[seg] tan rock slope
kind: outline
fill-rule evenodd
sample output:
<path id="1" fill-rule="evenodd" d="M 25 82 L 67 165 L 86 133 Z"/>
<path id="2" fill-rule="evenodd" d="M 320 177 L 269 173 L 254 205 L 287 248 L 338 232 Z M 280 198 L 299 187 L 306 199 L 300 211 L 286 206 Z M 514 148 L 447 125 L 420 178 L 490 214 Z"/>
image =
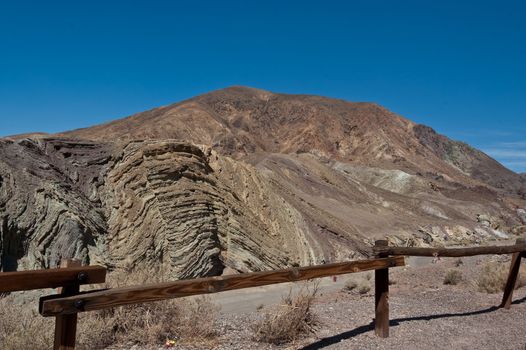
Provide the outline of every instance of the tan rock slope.
<path id="1" fill-rule="evenodd" d="M 106 124 L 52 136 L 13 137 L 0 140 L 0 270 L 55 266 L 61 257 L 75 256 L 89 263 L 100 263 L 112 267 L 132 268 L 139 265 L 160 265 L 179 278 L 221 274 L 227 268 L 238 271 L 251 271 L 348 259 L 364 255 L 375 238 L 387 236 L 395 244 L 459 244 L 499 238 L 526 232 L 524 220 L 526 181 L 481 152 L 465 144 L 449 140 L 425 126 L 417 125 L 374 104 L 355 103 L 315 96 L 277 94 L 249 88 L 232 87 Z"/>

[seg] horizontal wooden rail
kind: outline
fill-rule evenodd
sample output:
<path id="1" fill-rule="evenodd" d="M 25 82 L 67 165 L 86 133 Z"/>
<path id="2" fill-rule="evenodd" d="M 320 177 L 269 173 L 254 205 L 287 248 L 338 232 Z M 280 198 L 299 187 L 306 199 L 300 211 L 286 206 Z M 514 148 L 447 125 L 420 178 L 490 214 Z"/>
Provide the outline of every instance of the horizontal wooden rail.
<path id="1" fill-rule="evenodd" d="M 55 288 L 76 285 L 99 283 L 105 282 L 106 272 L 106 268 L 101 266 L 85 266 L 83 267 L 61 268 L 41 270 L 34 270 L 10 272 L 4 272 L 0 273 L 0 292 L 8 292 L 48 288 Z"/>
<path id="2" fill-rule="evenodd" d="M 40 303 L 40 313 L 44 316 L 54 316 L 102 309 L 124 305 L 196 295 L 281 283 L 298 281 L 363 271 L 381 269 L 405 265 L 404 257 L 390 257 L 377 259 L 346 262 L 263 272 L 247 273 L 235 275 L 184 280 L 147 285 L 117 288 L 90 292 L 68 297 L 52 296 L 41 298 Z"/>
<path id="3" fill-rule="evenodd" d="M 397 256 L 423 256 L 460 257 L 480 255 L 503 254 L 526 252 L 526 243 L 524 243 L 506 246 L 486 246 L 462 248 L 431 248 L 409 247 L 373 247 L 374 254 L 388 256 L 386 255 Z"/>

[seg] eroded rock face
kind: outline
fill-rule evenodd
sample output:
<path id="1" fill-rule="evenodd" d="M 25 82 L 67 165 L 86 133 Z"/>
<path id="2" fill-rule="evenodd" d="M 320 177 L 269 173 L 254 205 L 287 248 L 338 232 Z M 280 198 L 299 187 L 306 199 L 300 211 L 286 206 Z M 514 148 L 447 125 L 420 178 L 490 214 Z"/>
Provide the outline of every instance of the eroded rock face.
<path id="1" fill-rule="evenodd" d="M 55 266 L 62 257 L 76 256 L 86 263 L 91 261 L 90 256 L 100 256 L 97 244 L 100 236 L 106 232 L 106 222 L 97 197 L 91 193 L 96 179 L 103 170 L 103 166 L 108 160 L 111 148 L 101 144 L 93 143 L 44 142 L 27 139 L 15 142 L 0 139 L 0 175 L 2 179 L 0 189 L 0 216 L 2 223 L 0 230 L 0 246 L 1 269 L 5 271 L 19 268 Z"/>
<path id="2" fill-rule="evenodd" d="M 427 179 L 401 171 L 357 166 L 308 154 L 291 155 L 268 154 L 252 164 L 220 155 L 210 148 L 172 140 L 101 142 L 45 138 L 37 140 L 0 141 L 0 241 L 1 267 L 2 271 L 56 266 L 61 258 L 76 257 L 87 263 L 122 268 L 142 266 L 162 266 L 175 277 L 184 278 L 221 274 L 225 267 L 244 272 L 351 259 L 366 255 L 375 237 L 390 236 L 392 241 L 432 244 L 436 242 L 475 242 L 495 236 L 484 227 L 484 217 L 505 217 L 507 208 L 495 206 L 495 193 L 482 196 L 477 191 L 438 179 L 436 187 L 430 187 Z M 509 226 L 520 224 L 514 212 L 511 220 Z"/>
<path id="3" fill-rule="evenodd" d="M 108 170 L 103 199 L 108 209 L 108 248 L 115 264 L 133 266 L 143 263 L 150 264 L 164 263 L 168 265 L 178 277 L 185 278 L 189 277 L 220 274 L 226 265 L 240 271 L 249 271 L 287 266 L 289 259 L 298 263 L 310 263 L 311 257 L 300 258 L 298 249 L 293 246 L 289 252 L 281 250 L 292 241 L 302 241 L 301 236 L 291 237 L 287 241 L 265 220 L 248 210 L 236 191 L 236 187 L 230 187 L 210 165 L 211 150 L 177 142 L 137 142 L 128 144 L 122 152 L 122 157 Z M 255 186 L 260 183 L 256 179 Z"/>

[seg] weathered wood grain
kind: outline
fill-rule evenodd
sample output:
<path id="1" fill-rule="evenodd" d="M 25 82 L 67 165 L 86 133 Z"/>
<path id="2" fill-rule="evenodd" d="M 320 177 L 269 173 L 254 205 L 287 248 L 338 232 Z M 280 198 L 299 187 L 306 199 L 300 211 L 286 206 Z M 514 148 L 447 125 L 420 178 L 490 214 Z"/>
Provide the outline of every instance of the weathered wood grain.
<path id="1" fill-rule="evenodd" d="M 51 316 L 103 309 L 118 306 L 194 295 L 211 293 L 288 282 L 298 281 L 363 271 L 381 269 L 405 265 L 403 256 L 387 258 L 346 262 L 263 272 L 247 273 L 235 275 L 194 279 L 169 282 L 148 285 L 119 288 L 91 292 L 69 297 L 47 297 L 41 298 L 40 307 L 40 313 L 44 316 Z"/>
<path id="2" fill-rule="evenodd" d="M 70 314 L 68 315 L 57 315 L 55 323 L 54 346 L 54 350 L 74 350 L 76 341 L 77 318 L 77 314 Z M 58 292 L 63 296 L 73 295 L 79 293 L 79 284 L 76 284 L 60 288 Z M 65 268 L 81 267 L 81 261 L 68 259 L 61 261 L 60 268 Z"/>
<path id="3" fill-rule="evenodd" d="M 382 338 L 387 338 L 389 334 L 389 269 L 387 268 L 375 270 L 375 318 L 374 322 L 375 326 L 375 334 Z M 375 242 L 375 247 L 382 247 L 388 245 L 388 240 L 380 240 Z"/>
<path id="4" fill-rule="evenodd" d="M 98 283 L 105 283 L 106 273 L 106 268 L 101 266 L 80 266 L 76 267 L 61 268 L 42 270 L 35 270 L 11 272 L 6 272 L 0 273 L 0 292 L 8 292 L 48 288 L 55 288 L 68 286 Z"/>
<path id="5" fill-rule="evenodd" d="M 453 257 L 460 257 L 480 255 L 503 254 L 508 254 L 520 252 L 526 252 L 526 243 L 521 243 L 519 244 L 504 246 L 487 246 L 479 247 L 457 248 L 430 248 L 408 247 L 374 247 L 373 252 L 377 255 L 379 254 L 395 256 L 430 256 Z"/>

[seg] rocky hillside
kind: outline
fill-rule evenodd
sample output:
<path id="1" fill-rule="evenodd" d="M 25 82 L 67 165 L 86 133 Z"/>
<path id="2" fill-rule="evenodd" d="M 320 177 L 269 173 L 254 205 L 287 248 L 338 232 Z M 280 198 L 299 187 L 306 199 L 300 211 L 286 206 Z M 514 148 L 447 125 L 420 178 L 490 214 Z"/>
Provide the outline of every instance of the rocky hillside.
<path id="1" fill-rule="evenodd" d="M 132 268 L 139 265 L 161 265 L 180 278 L 220 274 L 230 271 L 250 271 L 350 259 L 367 254 L 374 239 L 387 236 L 394 244 L 433 245 L 472 243 L 526 232 L 523 214 L 526 181 L 481 152 L 461 143 L 450 140 L 425 126 L 418 125 L 375 104 L 355 103 L 315 96 L 277 94 L 255 89 L 235 87 L 214 92 L 172 105 L 137 114 L 111 123 L 54 135 L 33 135 L 0 139 L 0 270 L 55 266 L 62 257 L 78 257 L 89 263 L 100 263 L 112 267 Z"/>
<path id="2" fill-rule="evenodd" d="M 507 169 L 485 154 L 463 143 L 453 141 L 425 126 L 416 124 L 373 103 L 355 103 L 318 96 L 276 94 L 261 90 L 242 87 L 232 87 L 196 97 L 182 102 L 141 113 L 106 124 L 65 133 L 60 136 L 94 140 L 121 139 L 177 139 L 198 144 L 209 145 L 223 154 L 239 159 L 245 159 L 259 153 L 274 153 L 289 154 L 310 153 L 322 157 L 363 165 L 407 170 L 411 172 L 437 172 L 464 183 L 473 183 L 472 178 L 495 187 L 515 192 L 524 187 L 519 175 Z"/>

